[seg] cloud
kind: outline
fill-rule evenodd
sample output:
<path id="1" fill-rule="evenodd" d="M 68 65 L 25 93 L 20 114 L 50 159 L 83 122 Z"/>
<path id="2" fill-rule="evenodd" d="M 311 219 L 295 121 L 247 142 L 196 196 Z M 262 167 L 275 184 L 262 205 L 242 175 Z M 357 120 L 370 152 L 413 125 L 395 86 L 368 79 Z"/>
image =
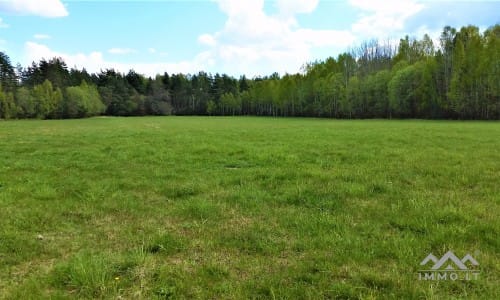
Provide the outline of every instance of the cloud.
<path id="1" fill-rule="evenodd" d="M 8 24 L 4 23 L 2 18 L 0 18 L 0 28 L 6 28 L 10 27 Z"/>
<path id="2" fill-rule="evenodd" d="M 275 15 L 267 15 L 264 10 L 264 0 L 242 0 L 238 1 L 226 0 L 217 0 L 220 10 L 228 16 L 223 28 L 219 31 L 211 34 L 206 33 L 198 37 L 198 43 L 208 46 L 207 57 L 216 62 L 219 68 L 232 75 L 245 74 L 252 76 L 270 74 L 276 71 L 282 74 L 298 72 L 303 64 L 311 60 L 312 56 L 311 52 L 314 47 L 328 47 L 341 51 L 354 42 L 354 37 L 349 31 L 329 30 L 319 30 L 304 28 L 300 28 L 295 16 L 300 13 L 310 13 L 317 9 L 318 0 L 277 0 L 276 5 L 279 12 Z"/>
<path id="3" fill-rule="evenodd" d="M 354 41 L 354 37 L 351 33 L 347 31 L 325 30 L 300 29 L 293 33 L 296 38 L 300 41 L 304 42 L 314 47 L 323 47 L 340 45 L 344 47 L 350 46 Z"/>
<path id="4" fill-rule="evenodd" d="M 32 15 L 51 18 L 58 17 L 64 17 L 70 15 L 60 0 L 2 0 L 0 3 L 0 12 L 22 15 Z"/>
<path id="5" fill-rule="evenodd" d="M 314 11 L 317 7 L 319 0 L 276 0 L 276 4 L 280 13 L 285 14 L 294 15 L 298 13 L 310 13 Z"/>
<path id="6" fill-rule="evenodd" d="M 198 42 L 201 44 L 212 47 L 216 45 L 216 41 L 215 39 L 212 35 L 208 34 L 203 34 L 198 37 Z"/>
<path id="7" fill-rule="evenodd" d="M 147 51 L 150 54 L 154 54 L 164 57 L 169 55 L 168 52 L 161 51 L 163 52 L 158 51 L 158 49 L 151 47 L 152 48 L 148 48 Z"/>
<path id="8" fill-rule="evenodd" d="M 481 27 L 487 27 L 500 22 L 498 11 L 500 11 L 500 1 L 482 1 L 479 3 L 472 1 L 433 1 L 435 2 L 426 1 L 424 9 L 417 15 L 412 16 L 406 23 L 409 31 L 417 31 L 423 24 L 433 31 L 442 30 L 444 26 L 448 25 L 457 28 L 471 24 Z"/>
<path id="9" fill-rule="evenodd" d="M 418 28 L 417 28 L 412 36 L 413 37 L 420 39 L 426 34 L 430 37 L 435 47 L 439 47 L 440 45 L 440 36 L 442 32 L 442 28 L 438 27 L 433 29 L 430 29 L 427 25 L 423 25 Z"/>
<path id="10" fill-rule="evenodd" d="M 424 7 L 424 5 L 415 0 L 389 0 L 383 1 L 361 0 L 349 0 L 349 3 L 353 6 L 363 11 L 359 19 L 352 26 L 352 31 L 360 38 L 375 38 L 373 37 L 383 38 L 388 37 L 387 35 L 396 33 L 404 29 L 405 21 L 412 16 L 420 12 Z"/>
<path id="11" fill-rule="evenodd" d="M 23 65 L 27 65 L 34 61 L 36 62 L 42 59 L 50 59 L 54 57 L 59 57 L 63 59 L 70 68 L 75 67 L 80 69 L 84 68 L 88 71 L 97 73 L 105 69 L 114 69 L 120 72 L 125 73 L 132 69 L 139 73 L 153 77 L 158 74 L 163 74 L 166 70 L 170 73 L 195 73 L 204 69 L 205 66 L 209 66 L 214 63 L 207 57 L 207 53 L 203 52 L 199 54 L 191 61 L 171 62 L 139 63 L 126 63 L 106 60 L 102 52 L 96 51 L 88 53 L 75 53 L 71 54 L 52 50 L 46 45 L 30 41 L 25 43 L 24 52 L 24 58 Z"/>
<path id="12" fill-rule="evenodd" d="M 108 53 L 118 55 L 124 55 L 134 53 L 136 52 L 136 50 L 129 48 L 112 48 L 108 50 Z"/>
<path id="13" fill-rule="evenodd" d="M 51 36 L 46 34 L 35 34 L 33 37 L 38 40 L 42 40 L 51 39 Z"/>

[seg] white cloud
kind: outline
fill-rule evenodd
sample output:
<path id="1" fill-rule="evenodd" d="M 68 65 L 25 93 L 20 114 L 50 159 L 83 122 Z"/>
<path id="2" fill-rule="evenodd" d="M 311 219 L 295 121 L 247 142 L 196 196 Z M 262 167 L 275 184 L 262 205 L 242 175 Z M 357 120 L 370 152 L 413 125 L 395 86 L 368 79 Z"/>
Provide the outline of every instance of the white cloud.
<path id="1" fill-rule="evenodd" d="M 33 37 L 38 40 L 43 40 L 52 38 L 50 37 L 52 36 L 45 34 L 35 34 Z"/>
<path id="2" fill-rule="evenodd" d="M 216 41 L 215 39 L 212 35 L 208 34 L 203 34 L 198 37 L 198 42 L 201 44 L 212 47 L 216 45 Z"/>
<path id="3" fill-rule="evenodd" d="M 340 45 L 344 47 L 350 46 L 354 41 L 354 37 L 351 33 L 347 31 L 325 30 L 299 29 L 294 34 L 298 40 L 303 41 L 314 47 L 320 47 Z"/>
<path id="4" fill-rule="evenodd" d="M 293 15 L 299 13 L 310 13 L 314 11 L 317 7 L 319 0 L 277 0 L 276 2 L 277 6 L 281 13 L 286 14 Z"/>
<path id="5" fill-rule="evenodd" d="M 139 73 L 153 77 L 158 74 L 163 74 L 166 70 L 170 73 L 194 73 L 204 69 L 205 66 L 209 66 L 214 63 L 208 58 L 206 53 L 201 53 L 195 57 L 192 61 L 184 61 L 171 63 L 169 62 L 145 63 L 126 63 L 106 60 L 101 52 L 96 51 L 89 53 L 75 53 L 71 54 L 55 51 L 51 49 L 47 46 L 42 44 L 30 41 L 25 43 L 25 48 L 23 65 L 28 65 L 33 61 L 37 62 L 43 58 L 48 60 L 54 57 L 61 57 L 69 67 L 76 67 L 80 69 L 84 68 L 90 72 L 99 72 L 105 69 L 114 69 L 120 72 L 125 73 L 132 69 Z"/>
<path id="6" fill-rule="evenodd" d="M 168 56 L 168 52 L 162 52 L 155 48 L 151 47 L 152 48 L 148 48 L 147 51 L 150 54 L 155 54 L 163 57 Z"/>
<path id="7" fill-rule="evenodd" d="M 364 12 L 358 21 L 352 25 L 352 31 L 360 38 L 372 38 L 376 37 L 381 38 L 386 38 L 388 35 L 393 34 L 404 29 L 405 20 L 421 11 L 424 7 L 424 5 L 415 0 L 389 0 L 383 1 L 361 0 L 349 0 L 349 3 L 353 6 L 358 8 Z"/>
<path id="8" fill-rule="evenodd" d="M 224 12 L 230 16 L 243 15 L 250 13 L 262 11 L 264 3 L 264 0 L 241 0 L 237 1 L 231 0 L 215 0 L 218 4 L 220 9 Z"/>
<path id="9" fill-rule="evenodd" d="M 442 32 L 441 28 L 430 29 L 427 25 L 423 25 L 418 28 L 415 32 L 415 34 L 411 37 L 414 37 L 420 39 L 426 34 L 430 37 L 432 41 L 435 48 L 439 48 L 440 46 L 440 36 Z"/>
<path id="10" fill-rule="evenodd" d="M 102 53 L 98 52 L 93 52 L 89 54 L 84 54 L 80 53 L 72 55 L 54 51 L 49 48 L 48 46 L 34 42 L 25 42 L 25 65 L 33 61 L 37 62 L 42 59 L 50 59 L 54 57 L 60 57 L 64 59 L 68 66 L 75 66 L 84 67 L 89 70 L 103 62 L 103 58 Z"/>
<path id="11" fill-rule="evenodd" d="M 207 48 L 191 59 L 178 62 L 126 63 L 106 59 L 102 52 L 80 53 L 59 53 L 42 44 L 27 41 L 25 46 L 27 62 L 57 56 L 62 57 L 70 67 L 86 68 L 89 72 L 98 72 L 102 69 L 113 68 L 121 72 L 126 72 L 131 69 L 149 76 L 153 76 L 166 71 L 170 73 L 195 73 L 201 70 L 212 72 L 223 72 L 235 76 L 242 74 L 250 76 L 267 75 L 276 71 L 281 74 L 298 72 L 303 64 L 314 59 L 312 51 L 320 47 L 333 55 L 345 50 L 355 42 L 372 37 L 385 38 L 389 34 L 403 30 L 407 19 L 424 8 L 417 0 L 389 0 L 385 1 L 349 0 L 350 4 L 361 11 L 358 19 L 349 30 L 315 29 L 301 27 L 296 18 L 297 14 L 311 13 L 317 9 L 319 0 L 276 0 L 276 14 L 270 15 L 264 11 L 264 0 L 214 0 L 227 18 L 223 28 L 216 32 L 201 34 L 197 42 Z M 106 53 L 117 55 L 135 53 L 137 50 L 126 48 L 111 48 Z M 154 48 L 147 48 L 148 53 L 164 58 L 167 54 Z"/>
<path id="12" fill-rule="evenodd" d="M 112 48 L 108 50 L 108 53 L 118 55 L 122 55 L 131 54 L 136 52 L 136 50 L 129 48 Z"/>
<path id="13" fill-rule="evenodd" d="M 2 18 L 0 18 L 0 28 L 6 28 L 10 27 L 8 24 L 4 23 Z"/>
<path id="14" fill-rule="evenodd" d="M 245 74 L 251 76 L 271 74 L 276 71 L 282 74 L 299 72 L 301 66 L 312 59 L 312 48 L 317 47 L 329 47 L 336 50 L 342 50 L 354 42 L 354 37 L 349 31 L 327 30 L 316 30 L 299 27 L 295 15 L 299 13 L 310 13 L 317 9 L 318 0 L 278 0 L 276 4 L 279 11 L 277 15 L 267 15 L 264 10 L 264 0 L 242 0 L 238 1 L 226 0 L 217 0 L 220 9 L 228 16 L 224 28 L 214 34 L 204 34 L 198 37 L 198 42 L 210 47 L 207 53 L 207 57 L 216 62 L 219 68 L 232 75 Z"/>
<path id="15" fill-rule="evenodd" d="M 68 12 L 65 7 L 60 0 L 0 0 L 0 12 L 4 12 L 8 13 L 24 15 L 34 15 L 44 17 L 63 17 L 68 16 Z"/>

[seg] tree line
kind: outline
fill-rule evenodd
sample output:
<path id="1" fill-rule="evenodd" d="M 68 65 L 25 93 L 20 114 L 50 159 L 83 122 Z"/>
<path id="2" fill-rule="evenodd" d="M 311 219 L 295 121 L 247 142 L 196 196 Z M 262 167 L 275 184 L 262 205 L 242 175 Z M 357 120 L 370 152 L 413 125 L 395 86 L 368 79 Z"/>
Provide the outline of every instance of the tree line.
<path id="1" fill-rule="evenodd" d="M 304 116 L 342 118 L 418 118 L 441 119 L 500 119 L 500 25 L 496 24 L 482 33 L 476 26 L 467 26 L 457 30 L 448 26 L 443 29 L 437 46 L 427 34 L 421 39 L 404 37 L 397 43 L 390 42 L 368 41 L 340 55 L 304 65 L 300 73 L 250 78 L 242 76 L 238 79 L 224 74 L 210 74 L 203 72 L 196 74 L 162 74 L 155 77 L 146 77 L 131 70 L 126 75 L 112 69 L 90 74 L 84 69 L 69 68 L 61 58 L 44 59 L 27 67 L 13 67 L 8 56 L 0 51 L 0 118 L 38 118 L 42 119 L 79 118 L 99 115 L 122 116 L 167 115 L 247 115 L 270 116 Z"/>

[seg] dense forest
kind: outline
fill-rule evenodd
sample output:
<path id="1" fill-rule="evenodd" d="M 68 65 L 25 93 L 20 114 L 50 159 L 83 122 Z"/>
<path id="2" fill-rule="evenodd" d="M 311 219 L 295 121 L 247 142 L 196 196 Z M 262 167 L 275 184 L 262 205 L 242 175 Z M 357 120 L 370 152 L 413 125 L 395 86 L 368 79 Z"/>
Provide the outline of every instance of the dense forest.
<path id="1" fill-rule="evenodd" d="M 462 27 L 459 31 L 448 26 L 443 29 L 437 46 L 427 34 L 421 39 L 405 37 L 397 43 L 374 41 L 366 42 L 337 57 L 306 64 L 300 73 L 281 76 L 276 73 L 269 76 L 249 79 L 243 76 L 237 79 L 231 76 L 201 72 L 197 74 L 164 74 L 148 78 L 131 70 L 125 75 L 111 69 L 103 70 L 97 74 L 90 74 L 84 69 L 69 69 L 61 57 L 41 61 L 25 68 L 21 66 L 13 67 L 8 56 L 0 51 L 0 118 L 39 118 L 43 119 L 66 118 L 79 118 L 100 115 L 124 116 L 161 115 L 248 115 L 271 116 L 305 116 L 343 118 L 401 118 L 464 119 L 500 119 L 500 25 L 498 24 L 481 33 L 478 27 L 472 26 Z"/>

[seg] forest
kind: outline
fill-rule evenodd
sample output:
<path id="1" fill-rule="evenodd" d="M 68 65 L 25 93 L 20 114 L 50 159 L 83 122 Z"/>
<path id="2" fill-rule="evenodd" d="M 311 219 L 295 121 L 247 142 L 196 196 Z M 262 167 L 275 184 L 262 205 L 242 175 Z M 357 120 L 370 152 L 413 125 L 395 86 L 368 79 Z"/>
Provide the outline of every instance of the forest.
<path id="1" fill-rule="evenodd" d="M 62 58 L 43 59 L 26 67 L 18 65 L 14 67 L 6 53 L 0 52 L 0 119 L 33 118 L 44 119 L 81 118 L 101 115 L 118 116 L 169 115 L 233 115 L 322 117 L 331 118 L 399 118 L 500 120 L 500 25 L 496 24 L 483 32 L 478 27 L 470 25 L 457 29 L 447 26 L 443 28 L 438 45 L 426 34 L 420 39 L 405 36 L 397 43 L 374 40 L 365 42 L 337 56 L 305 64 L 299 73 L 282 75 L 275 73 L 268 76 L 251 78 L 243 76 L 237 78 L 224 74 L 211 74 L 204 72 L 193 74 L 159 74 L 154 78 L 144 76 L 131 69 L 126 75 L 112 69 L 102 70 L 98 73 L 90 73 L 83 69 L 69 68 Z"/>

